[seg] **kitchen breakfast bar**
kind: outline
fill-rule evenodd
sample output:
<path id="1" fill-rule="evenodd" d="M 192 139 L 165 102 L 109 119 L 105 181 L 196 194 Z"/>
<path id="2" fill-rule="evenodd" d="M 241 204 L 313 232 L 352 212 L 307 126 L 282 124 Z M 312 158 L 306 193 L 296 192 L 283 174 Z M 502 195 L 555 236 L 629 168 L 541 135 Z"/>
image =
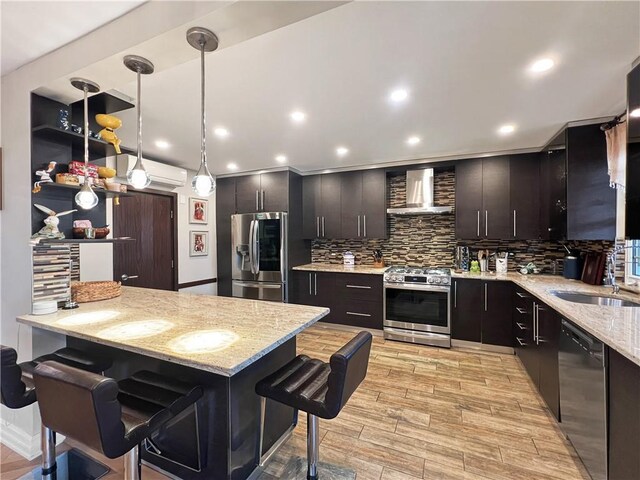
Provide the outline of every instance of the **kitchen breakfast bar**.
<path id="1" fill-rule="evenodd" d="M 22 315 L 16 320 L 23 324 L 63 336 L 67 346 L 111 358 L 114 364 L 104 375 L 119 380 L 141 370 L 148 370 L 201 385 L 205 393 L 199 401 L 143 442 L 141 455 L 144 463 L 183 479 L 239 479 L 256 478 L 259 455 L 260 398 L 254 391 L 256 383 L 294 358 L 296 354 L 296 335 L 328 314 L 329 309 L 313 307 L 127 287 L 123 287 L 121 296 L 114 299 L 83 304 L 76 310 L 61 310 L 49 315 Z M 280 440 L 288 436 L 297 419 L 294 410 L 281 404 L 267 401 L 263 454 L 277 448 Z"/>

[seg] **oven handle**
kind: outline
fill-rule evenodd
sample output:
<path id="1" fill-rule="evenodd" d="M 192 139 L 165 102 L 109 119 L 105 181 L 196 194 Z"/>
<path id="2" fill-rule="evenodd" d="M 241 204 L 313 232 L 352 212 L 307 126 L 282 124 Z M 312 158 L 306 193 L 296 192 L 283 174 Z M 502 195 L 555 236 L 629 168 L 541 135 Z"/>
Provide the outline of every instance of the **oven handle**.
<path id="1" fill-rule="evenodd" d="M 403 290 L 407 290 L 431 292 L 445 292 L 450 293 L 450 287 L 446 286 L 431 286 L 433 285 L 426 286 L 406 284 L 385 284 L 383 289 Z"/>

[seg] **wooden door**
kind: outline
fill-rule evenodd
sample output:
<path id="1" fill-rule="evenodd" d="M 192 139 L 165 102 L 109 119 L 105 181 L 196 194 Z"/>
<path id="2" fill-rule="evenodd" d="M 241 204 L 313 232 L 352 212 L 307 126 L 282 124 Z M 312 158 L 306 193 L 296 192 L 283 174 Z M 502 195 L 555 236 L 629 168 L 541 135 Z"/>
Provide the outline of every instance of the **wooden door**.
<path id="1" fill-rule="evenodd" d="M 290 296 L 289 303 L 314 306 L 316 303 L 313 289 L 314 287 L 314 272 L 300 271 L 291 271 L 291 277 Z"/>
<path id="2" fill-rule="evenodd" d="M 261 174 L 260 177 L 261 201 L 260 200 L 261 211 L 270 212 L 289 212 L 288 196 L 289 192 L 288 183 L 289 172 L 284 171 Z"/>
<path id="3" fill-rule="evenodd" d="M 510 166 L 509 170 L 510 180 L 510 196 L 511 234 L 509 238 L 530 240 L 540 238 L 540 154 L 534 154 L 514 155 L 510 157 Z"/>
<path id="4" fill-rule="evenodd" d="M 494 239 L 505 239 L 510 238 L 511 222 L 511 218 L 509 210 L 509 156 L 501 156 L 499 157 L 485 158 L 482 162 L 482 186 L 483 210 L 481 213 L 481 224 L 485 226 L 481 231 L 481 236 L 485 238 Z"/>
<path id="5" fill-rule="evenodd" d="M 304 176 L 302 180 L 302 226 L 304 239 L 313 239 L 321 236 L 320 231 L 319 220 L 321 204 L 321 175 L 314 175 L 312 176 Z"/>
<path id="6" fill-rule="evenodd" d="M 175 209 L 175 194 L 158 194 L 147 192 L 136 193 L 132 196 L 120 198 L 120 205 L 113 208 L 114 237 L 132 237 L 136 242 L 114 243 L 114 279 L 120 281 L 123 275 L 136 278 L 122 280 L 123 285 L 168 290 L 177 290 L 176 238 Z"/>
<path id="7" fill-rule="evenodd" d="M 554 310 L 543 304 L 538 304 L 537 312 L 538 320 L 538 329 L 539 341 L 537 345 L 539 356 L 539 391 L 554 416 L 558 419 L 560 414 L 559 395 L 559 367 L 558 360 L 559 344 L 561 332 L 561 318 Z"/>
<path id="8" fill-rule="evenodd" d="M 324 174 L 321 180 L 321 237 L 336 239 L 342 238 L 341 227 L 341 174 Z"/>
<path id="9" fill-rule="evenodd" d="M 533 336 L 534 329 L 533 324 L 534 298 L 529 294 L 520 289 L 516 289 L 513 299 L 513 315 L 514 349 L 521 362 L 535 385 L 537 386 L 539 382 L 539 362 L 535 342 Z"/>
<path id="10" fill-rule="evenodd" d="M 336 297 L 336 287 L 335 274 L 324 272 L 313 272 L 314 278 L 313 293 L 315 297 L 314 305 L 323 307 L 330 308 L 331 312 L 321 320 L 328 322 L 338 323 L 337 309 L 338 301 Z"/>
<path id="11" fill-rule="evenodd" d="M 455 279 L 453 285 L 453 300 L 451 320 L 452 338 L 462 340 L 477 342 L 481 342 L 481 319 L 483 304 L 483 282 L 472 280 Z"/>
<path id="12" fill-rule="evenodd" d="M 341 174 L 341 234 L 343 238 L 350 239 L 363 237 L 363 177 L 361 172 L 357 171 L 347 172 Z"/>
<path id="13" fill-rule="evenodd" d="M 236 203 L 237 213 L 256 213 L 259 211 L 260 203 L 260 174 L 254 174 L 256 175 L 251 175 L 236 177 Z"/>
<path id="14" fill-rule="evenodd" d="M 512 282 L 494 281 L 482 282 L 483 284 L 485 299 L 484 311 L 482 317 L 482 343 L 487 344 L 513 347 L 512 305 L 513 287 Z"/>
<path id="15" fill-rule="evenodd" d="M 386 189 L 386 172 L 382 169 L 375 170 L 367 170 L 362 172 L 362 206 L 363 222 L 362 229 L 363 237 L 370 238 L 387 238 Z"/>
<path id="16" fill-rule="evenodd" d="M 235 189 L 236 177 L 217 178 L 216 197 L 216 225 L 217 247 L 217 291 L 219 296 L 232 296 L 231 247 L 231 215 L 236 213 Z"/>
<path id="17" fill-rule="evenodd" d="M 472 160 L 465 160 L 456 164 L 455 171 L 455 220 L 456 238 L 463 239 L 479 239 L 482 226 L 481 212 L 483 208 L 482 201 L 482 159 L 474 159 Z"/>

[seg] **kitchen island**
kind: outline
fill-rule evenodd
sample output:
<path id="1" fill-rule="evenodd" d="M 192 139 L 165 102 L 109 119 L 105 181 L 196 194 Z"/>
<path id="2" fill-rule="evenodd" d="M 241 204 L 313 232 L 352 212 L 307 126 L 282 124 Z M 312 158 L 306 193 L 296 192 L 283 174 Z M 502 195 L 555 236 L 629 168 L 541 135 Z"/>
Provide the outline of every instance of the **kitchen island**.
<path id="1" fill-rule="evenodd" d="M 197 404 L 159 432 L 143 445 L 143 458 L 146 462 L 179 478 L 247 479 L 257 472 L 259 429 L 259 398 L 253 391 L 256 382 L 294 358 L 296 354 L 295 336 L 326 315 L 329 309 L 304 306 L 128 287 L 124 287 L 121 296 L 115 299 L 83 304 L 76 310 L 62 310 L 50 315 L 22 315 L 16 319 L 20 323 L 65 336 L 67 345 L 108 356 L 114 360 L 114 365 L 105 375 L 119 380 L 139 370 L 148 369 L 203 385 L 206 393 Z M 264 454 L 288 433 L 295 421 L 293 409 L 268 401 L 266 420 Z"/>

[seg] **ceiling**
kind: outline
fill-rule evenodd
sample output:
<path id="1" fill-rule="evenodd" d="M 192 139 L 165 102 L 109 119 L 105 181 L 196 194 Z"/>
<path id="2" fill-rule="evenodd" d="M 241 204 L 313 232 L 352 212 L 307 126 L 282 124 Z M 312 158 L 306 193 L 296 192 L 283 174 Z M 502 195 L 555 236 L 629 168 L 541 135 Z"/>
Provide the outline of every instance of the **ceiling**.
<path id="1" fill-rule="evenodd" d="M 20 1 L 2 0 L 0 4 L 1 14 L 1 75 L 3 76 L 36 59 L 64 45 L 121 16 L 142 4 L 147 0 L 75 1 Z"/>
<path id="2" fill-rule="evenodd" d="M 211 169 L 216 174 L 230 173 L 226 165 L 233 161 L 242 172 L 283 166 L 274 159 L 277 154 L 287 155 L 286 165 L 308 171 L 542 147 L 565 122 L 618 114 L 624 109 L 625 76 L 640 53 L 640 2 L 351 2 L 206 55 L 207 86 L 208 156 Z M 180 166 L 196 168 L 199 161 L 200 67 L 198 57 L 143 77 L 144 154 Z M 120 113 L 125 125 L 118 131 L 125 146 L 135 146 L 135 109 Z M 535 75 L 528 69 L 533 61 L 545 57 L 555 60 L 555 68 Z M 400 86 L 410 93 L 406 102 L 395 104 L 389 101 L 389 93 Z M 305 122 L 295 125 L 288 115 L 297 108 L 308 114 Z M 135 82 L 117 86 L 120 91 L 135 98 Z M 501 136 L 496 130 L 505 123 L 516 126 L 514 133 Z M 226 139 L 217 138 L 212 131 L 221 125 L 231 132 Z M 338 146 L 348 147 L 349 153 L 341 158 L 335 154 Z M 405 142 L 410 135 L 422 140 L 411 147 Z M 187 43 L 166 47 L 167 56 Z M 102 84 L 113 84 L 112 79 L 90 77 Z M 170 145 L 163 150 L 154 143 L 162 139 Z M 217 31 L 224 45 L 226 31 Z M 156 65 L 161 59 L 149 57 Z"/>

